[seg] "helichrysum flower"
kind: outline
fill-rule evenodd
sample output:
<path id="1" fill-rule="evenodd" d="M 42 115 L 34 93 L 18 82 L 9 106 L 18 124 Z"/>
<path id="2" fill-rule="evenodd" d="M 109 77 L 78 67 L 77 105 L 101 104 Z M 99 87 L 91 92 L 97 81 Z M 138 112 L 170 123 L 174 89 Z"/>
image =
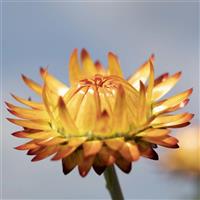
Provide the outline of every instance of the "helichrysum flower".
<path id="1" fill-rule="evenodd" d="M 169 153 L 165 153 L 162 158 L 162 163 L 164 164 L 165 168 L 173 172 L 181 172 L 185 175 L 193 174 L 196 175 L 200 176 L 200 126 L 195 126 L 192 126 L 183 130 L 179 133 L 177 137 L 178 137 L 180 144 L 180 148 L 175 151 L 173 151 Z"/>
<path id="2" fill-rule="evenodd" d="M 22 138 L 31 138 L 29 142 L 17 147 L 18 150 L 28 150 L 28 155 L 34 155 L 33 161 L 41 160 L 53 154 L 52 160 L 62 160 L 63 171 L 66 175 L 77 165 L 81 176 L 86 176 L 92 166 L 99 175 L 109 166 L 115 164 L 122 170 L 127 173 L 131 171 L 132 162 L 138 160 L 141 156 L 156 160 L 159 158 L 153 149 L 158 145 L 170 148 L 178 148 L 177 139 L 169 135 L 171 128 L 182 127 L 188 125 L 193 115 L 189 113 L 175 114 L 168 114 L 185 106 L 188 102 L 188 98 L 192 91 L 192 88 L 169 98 L 160 100 L 180 79 L 181 73 L 179 72 L 171 76 L 166 73 L 155 79 L 153 65 L 155 56 L 151 56 L 131 77 L 126 80 L 123 77 L 119 62 L 117 56 L 112 53 L 108 53 L 108 67 L 106 70 L 99 61 L 94 64 L 85 48 L 81 52 L 81 67 L 79 63 L 77 48 L 75 49 L 70 57 L 69 66 L 69 75 L 70 87 L 61 82 L 48 73 L 47 69 L 41 68 L 40 73 L 44 83 L 40 85 L 23 75 L 22 77 L 25 83 L 42 98 L 40 103 L 18 97 L 13 95 L 17 101 L 29 107 L 30 108 L 23 108 L 7 103 L 8 109 L 14 115 L 23 119 L 7 119 L 17 125 L 24 128 L 20 131 L 13 133 L 14 136 Z"/>

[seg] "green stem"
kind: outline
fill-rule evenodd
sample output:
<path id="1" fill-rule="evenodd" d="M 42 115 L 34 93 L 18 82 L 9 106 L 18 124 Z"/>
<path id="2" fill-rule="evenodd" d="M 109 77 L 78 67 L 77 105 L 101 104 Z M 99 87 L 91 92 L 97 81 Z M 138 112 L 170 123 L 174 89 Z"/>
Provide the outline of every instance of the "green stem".
<path id="1" fill-rule="evenodd" d="M 120 186 L 119 181 L 114 167 L 113 165 L 108 167 L 107 167 L 106 171 L 105 169 L 104 175 L 106 182 L 106 186 L 109 192 L 112 199 L 113 200 L 124 200 L 123 194 Z"/>

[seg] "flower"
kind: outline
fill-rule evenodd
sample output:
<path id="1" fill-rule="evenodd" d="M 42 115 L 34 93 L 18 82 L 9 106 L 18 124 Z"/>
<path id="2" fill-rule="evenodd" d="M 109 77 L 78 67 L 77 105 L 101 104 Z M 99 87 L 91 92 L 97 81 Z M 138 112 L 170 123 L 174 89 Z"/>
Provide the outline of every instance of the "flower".
<path id="1" fill-rule="evenodd" d="M 192 175 L 190 174 L 199 175 L 200 177 L 200 144 L 199 140 L 200 136 L 200 130 L 198 125 L 187 128 L 179 133 L 177 137 L 178 137 L 180 144 L 181 148 L 180 148 L 175 151 L 169 153 L 165 153 L 162 158 L 162 163 L 168 170 L 176 172 L 181 172 L 185 175 Z"/>
<path id="2" fill-rule="evenodd" d="M 69 66 L 69 75 L 70 87 L 68 87 L 50 74 L 47 69 L 41 67 L 40 72 L 44 84 L 40 85 L 22 74 L 22 77 L 27 86 L 39 95 L 42 101 L 41 103 L 25 99 L 12 95 L 17 101 L 29 107 L 30 108 L 23 108 L 7 103 L 8 109 L 12 114 L 22 119 L 7 119 L 11 122 L 24 128 L 17 132 L 13 133 L 14 136 L 22 138 L 31 138 L 29 142 L 15 148 L 21 150 L 28 150 L 28 155 L 34 155 L 33 161 L 37 161 L 53 155 L 52 160 L 62 160 L 63 170 L 64 174 L 68 173 L 77 165 L 81 176 L 86 176 L 92 166 L 98 175 L 104 172 L 107 166 L 115 164 L 124 172 L 129 173 L 131 169 L 132 162 L 138 160 L 141 156 L 157 160 L 159 155 L 153 149 L 158 145 L 170 148 L 177 148 L 178 140 L 170 135 L 170 128 L 176 128 L 188 125 L 194 114 L 187 113 L 177 114 L 168 114 L 185 106 L 189 102 L 188 98 L 192 91 L 192 88 L 181 93 L 166 99 L 160 100 L 168 91 L 170 91 L 180 78 L 181 72 L 176 73 L 170 77 L 167 72 L 154 80 L 154 58 L 153 54 L 128 80 L 124 80 L 117 56 L 112 53 L 108 53 L 108 69 L 105 69 L 99 61 L 94 64 L 88 52 L 84 49 L 81 52 L 81 62 L 82 66 L 80 67 L 78 56 L 78 51 L 76 48 L 70 57 Z"/>

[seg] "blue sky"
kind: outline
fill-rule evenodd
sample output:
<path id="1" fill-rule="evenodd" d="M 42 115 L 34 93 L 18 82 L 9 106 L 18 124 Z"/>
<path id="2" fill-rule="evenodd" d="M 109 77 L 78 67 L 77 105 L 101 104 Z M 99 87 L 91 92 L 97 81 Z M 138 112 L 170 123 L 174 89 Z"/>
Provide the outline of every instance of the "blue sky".
<path id="1" fill-rule="evenodd" d="M 23 73 L 41 83 L 38 73 L 39 67 L 48 65 L 50 72 L 68 84 L 68 73 L 67 64 L 71 51 L 75 48 L 87 48 L 94 59 L 99 59 L 107 66 L 107 51 L 113 51 L 119 56 L 124 74 L 127 77 L 154 52 L 156 57 L 155 70 L 157 75 L 166 72 L 174 73 L 178 71 L 183 71 L 182 79 L 170 94 L 174 94 L 193 87 L 194 91 L 190 103 L 185 110 L 195 113 L 194 124 L 198 122 L 199 87 L 198 16 L 198 3 L 164 2 L 138 2 L 108 2 L 100 2 L 52 3 L 23 1 L 19 2 L 4 1 L 2 10 L 3 56 L 3 100 L 14 102 L 9 95 L 10 92 L 26 98 L 31 97 L 36 100 L 38 98 L 26 88 L 20 78 L 20 74 Z M 57 162 L 51 162 L 47 159 L 37 163 L 30 163 L 31 159 L 22 152 L 14 150 L 13 147 L 24 142 L 9 135 L 19 128 L 4 120 L 10 114 L 3 108 L 3 129 L 2 135 L 3 163 L 3 198 L 8 199 L 57 199 L 66 198 L 70 199 L 79 198 L 93 199 L 109 197 L 104 187 L 104 179 L 91 172 L 86 178 L 80 178 L 76 169 L 69 176 L 64 176 L 61 171 L 61 164 Z M 159 162 L 142 159 L 134 164 L 132 172 L 128 175 L 118 172 L 126 198 L 133 199 L 146 198 L 154 199 L 190 197 L 194 189 L 192 180 L 186 181 L 181 178 L 170 177 L 168 173 L 157 167 Z"/>

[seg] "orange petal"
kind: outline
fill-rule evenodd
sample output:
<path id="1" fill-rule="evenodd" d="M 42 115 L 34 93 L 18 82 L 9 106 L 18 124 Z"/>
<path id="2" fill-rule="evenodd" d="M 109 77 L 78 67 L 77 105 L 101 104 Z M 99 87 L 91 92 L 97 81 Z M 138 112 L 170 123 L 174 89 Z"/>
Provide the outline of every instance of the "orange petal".
<path id="1" fill-rule="evenodd" d="M 177 73 L 172 76 L 168 78 L 164 81 L 160 83 L 153 88 L 153 92 L 152 97 L 154 101 L 155 101 L 161 98 L 162 97 L 172 89 L 176 84 L 179 80 L 181 75 L 181 72 L 179 72 Z"/>
<path id="2" fill-rule="evenodd" d="M 145 141 L 149 142 L 153 144 L 157 144 L 165 147 L 172 148 L 177 148 L 179 147 L 177 143 L 178 143 L 178 140 L 175 138 L 171 136 L 167 135 L 166 136 L 160 137 L 143 137 L 142 140 Z"/>
<path id="3" fill-rule="evenodd" d="M 83 158 L 81 162 L 80 162 L 78 167 L 79 173 L 82 177 L 85 177 L 87 175 L 91 168 L 93 164 L 95 157 L 96 156 L 90 156 L 86 158 Z"/>
<path id="4" fill-rule="evenodd" d="M 122 71 L 120 66 L 119 61 L 117 56 L 111 52 L 109 52 L 108 55 L 108 71 L 110 75 L 115 75 L 121 77 L 123 77 Z"/>
<path id="5" fill-rule="evenodd" d="M 58 105 L 60 119 L 61 121 L 61 123 L 65 130 L 65 132 L 67 135 L 72 134 L 78 134 L 79 132 L 74 122 L 69 114 L 68 110 L 62 97 L 60 97 Z"/>
<path id="6" fill-rule="evenodd" d="M 69 140 L 67 138 L 61 137 L 57 136 L 59 137 L 50 137 L 46 139 L 40 140 L 42 141 L 36 142 L 40 145 L 47 146 L 53 146 L 59 144 L 65 143 Z"/>
<path id="7" fill-rule="evenodd" d="M 58 150 L 58 146 L 49 146 L 51 147 L 47 147 L 45 148 L 34 157 L 31 161 L 38 161 L 44 159 L 57 152 Z"/>
<path id="8" fill-rule="evenodd" d="M 60 148 L 56 155 L 51 159 L 53 160 L 58 160 L 68 156 L 76 150 L 80 145 L 84 143 L 87 138 L 85 137 L 80 137 L 78 138 L 73 138 L 65 145 L 60 146 Z"/>
<path id="9" fill-rule="evenodd" d="M 111 149 L 115 151 L 117 151 L 121 148 L 124 143 L 124 138 L 122 137 L 118 137 L 120 138 L 115 138 L 107 139 L 104 141 L 107 146 Z"/>
<path id="10" fill-rule="evenodd" d="M 80 66 L 78 58 L 78 49 L 74 49 L 74 50 L 71 55 L 70 57 L 69 64 L 69 80 L 71 85 L 72 85 L 78 82 L 81 78 L 81 73 Z"/>
<path id="11" fill-rule="evenodd" d="M 144 150 L 140 150 L 141 156 L 154 160 L 158 160 L 159 158 L 157 153 L 150 147 Z"/>
<path id="12" fill-rule="evenodd" d="M 169 76 L 169 74 L 167 73 L 165 73 L 159 76 L 159 77 L 154 80 L 154 86 L 156 86 L 166 80 Z"/>
<path id="13" fill-rule="evenodd" d="M 100 175 L 105 171 L 106 167 L 106 166 L 102 161 L 98 155 L 95 157 L 95 158 L 93 166 L 94 171 L 99 175 Z"/>
<path id="14" fill-rule="evenodd" d="M 22 74 L 22 78 L 23 80 L 29 88 L 30 88 L 38 94 L 41 95 L 42 93 L 42 88 L 39 84 L 32 80 L 23 75 Z"/>
<path id="15" fill-rule="evenodd" d="M 11 94 L 14 99 L 21 103 L 34 109 L 40 110 L 44 110 L 45 108 L 43 104 L 41 103 L 35 102 L 21 98 L 16 96 L 12 94 Z"/>
<path id="16" fill-rule="evenodd" d="M 79 155 L 78 157 L 76 152 L 75 152 L 70 155 L 62 159 L 63 174 L 64 173 L 66 175 L 74 169 L 79 162 Z"/>
<path id="17" fill-rule="evenodd" d="M 132 167 L 132 163 L 128 161 L 121 156 L 119 156 L 116 161 L 116 164 L 123 172 L 128 173 L 131 171 Z"/>
<path id="18" fill-rule="evenodd" d="M 154 55 L 152 55 L 147 62 L 146 62 L 141 66 L 137 69 L 137 70 L 128 80 L 128 81 L 132 86 L 138 90 L 139 90 L 140 85 L 140 81 L 141 81 L 145 84 L 149 76 L 150 72 L 150 62 L 153 62 L 154 58 Z"/>
<path id="19" fill-rule="evenodd" d="M 121 147 L 119 151 L 120 153 L 126 160 L 131 162 L 139 159 L 140 154 L 138 148 L 136 144 L 132 142 L 125 142 L 122 147 Z"/>
<path id="20" fill-rule="evenodd" d="M 102 147 L 101 150 L 98 155 L 100 160 L 105 166 L 109 166 L 113 164 L 114 163 L 116 159 L 115 160 L 114 152 L 113 152 L 106 147 Z"/>
<path id="21" fill-rule="evenodd" d="M 41 130 L 50 130 L 51 128 L 49 124 L 49 123 L 46 122 L 41 120 L 23 120 L 15 119 L 7 118 L 7 120 L 17 125 L 28 128 L 32 129 Z"/>
<path id="22" fill-rule="evenodd" d="M 88 141 L 83 144 L 83 147 L 84 157 L 92 156 L 97 154 L 101 149 L 102 145 L 102 142 L 98 140 L 94 140 L 92 141 Z"/>
<path id="23" fill-rule="evenodd" d="M 38 147 L 39 147 L 35 142 L 35 140 L 33 140 L 31 141 L 26 143 L 22 145 L 15 147 L 15 149 L 20 150 L 25 150 L 34 149 Z"/>

